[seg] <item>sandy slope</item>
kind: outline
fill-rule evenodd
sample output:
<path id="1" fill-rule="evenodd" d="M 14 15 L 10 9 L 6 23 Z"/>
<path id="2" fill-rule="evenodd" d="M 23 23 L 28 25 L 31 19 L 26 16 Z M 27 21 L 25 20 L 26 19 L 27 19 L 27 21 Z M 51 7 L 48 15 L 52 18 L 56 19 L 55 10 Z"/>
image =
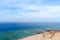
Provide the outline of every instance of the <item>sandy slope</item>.
<path id="1" fill-rule="evenodd" d="M 56 32 L 54 36 L 54 31 L 52 32 L 47 32 L 40 34 L 39 34 L 32 36 L 20 39 L 17 40 L 60 40 L 60 32 Z M 53 36 L 52 37 L 52 38 L 49 37 Z M 43 36 L 43 34 L 44 34 L 44 35 Z"/>

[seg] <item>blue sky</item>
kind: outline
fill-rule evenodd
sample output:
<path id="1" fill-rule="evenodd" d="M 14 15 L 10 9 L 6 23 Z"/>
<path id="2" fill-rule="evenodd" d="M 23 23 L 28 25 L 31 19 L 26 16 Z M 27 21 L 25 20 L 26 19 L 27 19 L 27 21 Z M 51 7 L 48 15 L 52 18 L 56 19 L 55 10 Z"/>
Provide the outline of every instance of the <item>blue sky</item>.
<path id="1" fill-rule="evenodd" d="M 60 0 L 0 0 L 0 22 L 60 22 Z"/>

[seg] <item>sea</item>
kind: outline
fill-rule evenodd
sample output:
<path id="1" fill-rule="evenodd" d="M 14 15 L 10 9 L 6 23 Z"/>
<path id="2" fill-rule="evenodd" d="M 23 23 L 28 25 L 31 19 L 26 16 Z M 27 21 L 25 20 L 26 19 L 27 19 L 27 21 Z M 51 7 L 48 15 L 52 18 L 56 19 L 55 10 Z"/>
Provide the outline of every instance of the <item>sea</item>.
<path id="1" fill-rule="evenodd" d="M 19 39 L 30 36 L 35 35 L 38 33 L 41 33 L 47 31 L 43 29 L 56 30 L 60 30 L 60 23 L 34 23 L 36 22 L 33 23 L 29 22 L 31 23 L 21 22 L 3 22 L 1 23 L 0 24 L 0 40 L 15 40 Z"/>

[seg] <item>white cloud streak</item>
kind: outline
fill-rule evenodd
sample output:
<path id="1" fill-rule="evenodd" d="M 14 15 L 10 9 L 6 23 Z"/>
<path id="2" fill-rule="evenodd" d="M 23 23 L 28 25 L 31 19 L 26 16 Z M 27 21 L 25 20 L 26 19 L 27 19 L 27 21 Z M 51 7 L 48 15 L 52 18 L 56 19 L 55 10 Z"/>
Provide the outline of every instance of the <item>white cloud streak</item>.
<path id="1" fill-rule="evenodd" d="M 30 22 L 34 22 L 32 21 L 36 22 L 39 21 L 37 22 L 46 21 L 54 21 L 55 19 L 55 21 L 59 20 L 60 14 L 60 6 L 56 6 L 48 5 L 43 5 L 42 2 L 44 0 L 34 0 L 36 1 L 32 0 L 8 0 L 10 1 L 6 0 L 5 1 L 1 1 L 1 5 L 0 3 L 1 7 L 6 6 L 4 7 L 8 7 L 8 9 L 6 9 L 0 10 L 0 18 L 1 20 L 0 21 L 18 21 L 22 22 L 20 21 L 24 22 L 28 22 L 26 21 Z M 15 10 L 14 8 L 15 6 Z M 31 4 L 31 2 L 32 2 L 32 3 Z M 39 4 L 39 5 L 38 6 L 38 4 Z M 1 9 L 1 8 L 0 7 L 0 9 Z M 32 11 L 32 12 L 31 13 L 31 11 Z"/>

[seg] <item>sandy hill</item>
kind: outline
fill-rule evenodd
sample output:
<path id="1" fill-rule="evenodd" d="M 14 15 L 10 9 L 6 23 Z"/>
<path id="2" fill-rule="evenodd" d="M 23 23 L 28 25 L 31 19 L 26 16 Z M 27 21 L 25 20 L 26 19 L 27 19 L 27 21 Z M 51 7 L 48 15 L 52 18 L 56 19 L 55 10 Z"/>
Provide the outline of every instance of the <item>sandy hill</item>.
<path id="1" fill-rule="evenodd" d="M 60 40 L 60 32 L 58 31 L 50 31 L 48 32 L 47 32 L 40 34 L 35 35 L 24 38 L 20 39 L 17 40 Z"/>

